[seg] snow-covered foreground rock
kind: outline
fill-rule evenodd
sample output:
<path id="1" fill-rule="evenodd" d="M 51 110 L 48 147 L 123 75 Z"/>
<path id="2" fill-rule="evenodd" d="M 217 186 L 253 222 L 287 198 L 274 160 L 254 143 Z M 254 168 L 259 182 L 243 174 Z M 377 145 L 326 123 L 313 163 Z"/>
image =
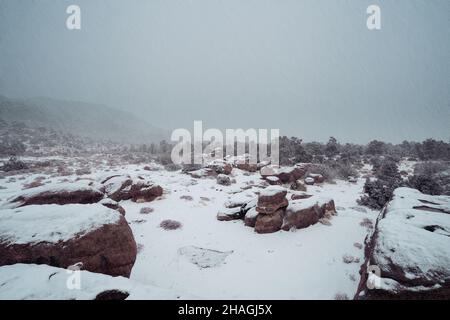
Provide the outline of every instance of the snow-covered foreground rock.
<path id="1" fill-rule="evenodd" d="M 58 268 L 45 265 L 25 264 L 17 264 L 13 265 L 0 267 L 0 281 L 1 285 L 0 294 L 0 299 L 7 300 L 22 300 L 26 299 L 33 300 L 62 300 L 125 299 L 129 300 L 138 299 L 191 299 L 195 297 L 189 295 L 177 293 L 172 290 L 167 290 L 152 286 L 143 285 L 123 277 L 113 277 L 106 275 L 84 271 L 75 271 Z"/>
<path id="2" fill-rule="evenodd" d="M 380 214 L 373 234 L 367 239 L 366 260 L 362 268 L 362 277 L 356 297 L 362 299 L 386 299 L 390 298 L 403 299 L 447 299 L 450 295 L 450 197 L 425 195 L 414 189 L 404 188 L 399 188 L 395 190 L 393 199 Z M 368 276 L 367 272 L 374 270 L 373 266 L 379 268 L 380 274 L 372 274 Z M 376 289 L 368 290 L 366 284 L 368 279 Z"/>
<path id="3" fill-rule="evenodd" d="M 129 276 L 136 257 L 136 244 L 131 231 L 124 217 L 117 211 L 108 208 L 100 204 L 92 204 L 86 205 L 80 204 L 54 205 L 34 205 L 0 211 L 0 266 L 18 263 L 32 263 L 47 264 L 64 268 L 82 261 L 85 270 L 113 275 Z"/>
<path id="4" fill-rule="evenodd" d="M 307 192 L 290 190 L 290 182 L 283 187 L 287 190 L 286 198 L 302 210 L 301 202 L 310 195 L 314 199 L 333 199 L 337 213 L 329 219 L 302 229 L 281 230 L 268 234 L 258 234 L 253 227 L 257 214 L 256 208 L 258 196 L 268 184 L 258 172 L 243 171 L 235 167 L 229 174 L 231 185 L 218 185 L 215 176 L 202 175 L 200 179 L 181 172 L 171 172 L 158 168 L 146 169 L 141 165 L 107 166 L 98 165 L 85 175 L 67 175 L 62 177 L 55 175 L 45 175 L 41 182 L 49 188 L 60 183 L 77 183 L 84 180 L 92 182 L 92 186 L 104 192 L 106 197 L 119 192 L 127 192 L 128 181 L 146 181 L 145 186 L 162 186 L 163 194 L 155 198 L 151 193 L 151 202 L 141 202 L 139 198 L 117 196 L 118 204 L 126 210 L 125 217 L 115 212 L 130 225 L 137 247 L 137 256 L 129 279 L 144 286 L 153 286 L 176 292 L 184 292 L 198 298 L 212 299 L 334 299 L 335 295 L 351 297 L 355 294 L 359 279 L 359 269 L 364 256 L 361 244 L 368 233 L 367 227 L 378 213 L 358 206 L 355 200 L 360 197 L 364 180 L 359 178 L 356 184 L 338 180 L 336 184 L 327 183 L 308 186 Z M 29 174 L 9 178 L 0 191 L 1 206 L 5 208 L 14 197 L 30 190 L 22 191 L 23 186 L 32 182 L 43 174 Z M 217 220 L 217 212 L 237 208 L 246 203 L 251 207 L 244 219 L 224 222 Z M 79 205 L 86 209 L 90 206 L 102 207 L 111 200 L 105 198 L 97 204 Z M 20 207 L 19 210 L 36 207 L 44 209 L 46 205 Z M 0 214 L 12 214 L 11 209 L 2 209 Z M 1 296 L 7 296 L 4 287 L 0 287 Z M 45 210 L 36 210 L 34 215 L 39 216 Z M 111 180 L 111 176 L 126 177 Z M 25 261 L 29 263 L 42 263 L 39 261 Z M 12 265 L 11 274 L 17 265 Z"/>

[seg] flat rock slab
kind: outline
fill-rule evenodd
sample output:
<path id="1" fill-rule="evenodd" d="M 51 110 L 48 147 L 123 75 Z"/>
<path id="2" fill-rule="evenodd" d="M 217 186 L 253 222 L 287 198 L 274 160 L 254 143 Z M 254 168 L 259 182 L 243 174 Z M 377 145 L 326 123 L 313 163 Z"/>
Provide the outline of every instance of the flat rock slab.
<path id="1" fill-rule="evenodd" d="M 181 256 L 185 256 L 190 262 L 196 265 L 200 268 L 208 268 L 217 267 L 224 263 L 227 256 L 234 252 L 232 251 L 227 251 L 225 252 L 209 249 L 193 246 L 187 246 L 179 249 L 178 252 Z"/>

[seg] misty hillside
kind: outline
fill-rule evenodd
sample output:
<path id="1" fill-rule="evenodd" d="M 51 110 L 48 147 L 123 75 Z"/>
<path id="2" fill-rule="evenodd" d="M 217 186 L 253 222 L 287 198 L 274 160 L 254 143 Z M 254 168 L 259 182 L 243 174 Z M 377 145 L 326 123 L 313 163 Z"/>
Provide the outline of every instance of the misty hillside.
<path id="1" fill-rule="evenodd" d="M 102 105 L 86 103 L 84 102 L 60 100 L 43 97 L 28 99 L 11 99 L 4 96 L 0 96 L 0 119 L 9 122 L 15 121 L 22 122 L 31 127 L 44 127 L 60 131 L 96 139 L 110 139 L 118 142 L 139 143 L 146 143 L 159 140 L 164 139 L 166 135 L 164 131 L 129 113 Z"/>

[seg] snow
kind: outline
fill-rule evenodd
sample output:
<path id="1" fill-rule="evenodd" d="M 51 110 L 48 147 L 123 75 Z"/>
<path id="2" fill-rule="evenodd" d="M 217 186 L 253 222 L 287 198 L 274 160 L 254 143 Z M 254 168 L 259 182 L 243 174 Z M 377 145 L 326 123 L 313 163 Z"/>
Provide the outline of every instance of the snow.
<path id="1" fill-rule="evenodd" d="M 339 215 L 332 218 L 332 226 L 317 224 L 305 229 L 293 231 L 281 231 L 270 234 L 258 234 L 251 228 L 245 226 L 242 220 L 218 221 L 216 216 L 227 201 L 250 200 L 256 199 L 256 192 L 268 193 L 288 191 L 287 199 L 293 192 L 279 186 L 271 186 L 264 189 L 256 187 L 246 190 L 242 187 L 257 184 L 261 179 L 260 173 L 249 173 L 234 169 L 233 177 L 237 181 L 230 186 L 219 186 L 214 179 L 201 178 L 193 179 L 190 175 L 177 172 L 143 170 L 143 165 L 126 165 L 93 169 L 89 177 L 98 182 L 111 175 L 130 175 L 134 173 L 163 187 L 164 195 L 150 204 L 154 211 L 145 217 L 145 222 L 129 224 L 140 249 L 131 274 L 132 283 L 144 287 L 163 288 L 172 292 L 183 292 L 199 298 L 212 299 L 333 299 L 336 293 L 341 292 L 350 297 L 355 293 L 358 283 L 360 265 L 356 263 L 344 264 L 341 257 L 348 254 L 363 261 L 364 251 L 353 246 L 355 242 L 363 242 L 368 230 L 358 224 L 365 218 L 376 219 L 377 211 L 359 212 L 351 208 L 357 206 L 356 200 L 362 195 L 363 178 L 354 183 L 338 180 L 336 184 L 310 185 L 307 192 L 313 196 L 334 199 Z M 186 249 L 190 254 L 180 254 L 180 248 L 194 247 L 226 253 L 233 251 L 223 261 L 209 268 L 200 268 L 191 257 L 196 250 Z M 38 219 L 26 224 L 30 235 L 32 228 L 47 223 L 53 227 L 44 230 L 45 238 L 50 238 L 51 229 L 68 233 L 66 229 L 79 214 L 88 216 L 92 214 L 89 209 L 91 205 L 80 205 L 82 209 L 67 215 L 64 224 L 56 217 L 53 223 L 46 217 L 41 224 Z M 141 208 L 150 205 L 146 203 L 137 203 L 127 200 L 119 203 L 127 211 L 126 220 L 131 221 L 142 219 Z M 22 185 L 37 176 L 31 175 L 24 180 L 6 184 L 8 189 L 0 191 L 1 200 L 19 193 Z M 158 225 L 166 218 L 182 222 L 183 227 L 175 232 L 162 230 Z M 24 295 L 33 292 L 40 297 L 41 284 L 35 283 L 39 290 L 30 288 L 24 291 Z M 43 205 L 38 209 L 32 209 L 35 216 L 47 216 Z M 70 296 L 65 293 L 55 292 L 48 297 L 63 299 Z M 193 202 L 180 199 L 183 194 L 193 196 Z M 11 226 L 14 231 L 10 235 L 23 231 L 21 227 Z M 53 186 L 62 177 L 49 177 Z M 1 209 L 0 217 L 9 212 Z M 0 295 L 9 296 L 0 288 Z M 71 181 L 77 177 L 67 176 Z M 1 219 L 0 229 L 5 225 Z M 102 210 L 107 208 L 98 203 Z M 210 199 L 204 202 L 201 197 Z M 116 216 L 121 215 L 112 209 Z"/>
<path id="2" fill-rule="evenodd" d="M 249 209 L 245 215 L 245 218 L 250 219 L 256 218 L 259 213 L 257 212 L 255 207 L 250 209 Z"/>
<path id="3" fill-rule="evenodd" d="M 314 178 L 310 177 L 307 177 L 303 180 L 307 183 L 314 183 L 315 182 Z"/>
<path id="4" fill-rule="evenodd" d="M 129 293 L 128 300 L 143 299 L 192 299 L 193 297 L 189 295 L 183 294 L 149 285 L 143 285 L 123 277 L 114 277 L 82 270 L 78 271 L 80 278 L 80 289 L 66 284 L 76 282 L 71 282 L 74 276 L 74 271 L 44 265 L 26 264 L 16 264 L 14 265 L 4 266 L 0 267 L 0 300 L 25 300 L 90 300 L 94 299 L 99 293 L 110 290 L 117 290 L 125 293 Z"/>
<path id="5" fill-rule="evenodd" d="M 287 192 L 286 188 L 285 188 L 281 186 L 269 186 L 260 191 L 260 196 L 265 197 L 271 197 L 283 192 Z"/>
<path id="6" fill-rule="evenodd" d="M 287 208 L 287 212 L 295 212 L 306 209 L 312 207 L 316 204 L 319 206 L 321 206 L 331 201 L 333 199 L 320 196 L 316 195 L 306 199 L 292 200 L 290 201 L 288 206 Z"/>
<path id="7" fill-rule="evenodd" d="M 106 224 L 117 224 L 121 216 L 117 211 L 107 208 L 100 204 L 77 204 L 59 205 L 53 204 L 51 205 L 35 205 L 27 206 L 15 209 L 6 209 L 1 211 L 0 218 L 0 242 L 20 244 L 36 243 L 43 242 L 56 243 L 60 241 L 66 241 L 76 236 L 85 234 Z"/>

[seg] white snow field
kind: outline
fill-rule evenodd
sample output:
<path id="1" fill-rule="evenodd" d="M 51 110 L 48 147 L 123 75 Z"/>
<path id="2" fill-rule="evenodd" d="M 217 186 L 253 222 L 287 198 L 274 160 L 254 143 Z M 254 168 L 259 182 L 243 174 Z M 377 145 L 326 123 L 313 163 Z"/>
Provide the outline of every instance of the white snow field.
<path id="1" fill-rule="evenodd" d="M 359 269 L 364 257 L 363 249 L 354 243 L 362 244 L 368 232 L 367 227 L 359 224 L 366 218 L 374 221 L 379 213 L 357 205 L 356 201 L 361 195 L 364 181 L 361 177 L 356 184 L 338 180 L 333 184 L 325 183 L 321 185 L 308 186 L 307 193 L 333 199 L 338 213 L 330 220 L 331 226 L 319 223 L 307 228 L 293 231 L 281 231 L 269 234 L 258 234 L 251 228 L 244 226 L 243 220 L 227 221 L 218 221 L 216 215 L 226 202 L 255 199 L 255 192 L 263 190 L 258 185 L 262 179 L 259 173 L 248 173 L 235 168 L 230 176 L 237 181 L 229 186 L 218 185 L 215 178 L 195 179 L 181 172 L 170 172 L 156 166 L 151 170 L 143 170 L 143 165 L 127 165 L 110 168 L 106 166 L 97 166 L 97 170 L 85 175 L 59 177 L 55 175 L 45 175 L 44 183 L 55 184 L 59 181 L 72 182 L 81 179 L 99 182 L 106 177 L 118 174 L 127 174 L 131 176 L 140 176 L 162 186 L 164 195 L 151 202 L 135 203 L 130 200 L 119 202 L 126 211 L 126 216 L 138 245 L 138 254 L 130 278 L 132 282 L 150 288 L 155 287 L 203 299 L 334 299 L 336 295 L 352 298 L 356 291 L 359 279 Z M 5 188 L 0 188 L 0 206 L 5 207 L 7 199 L 21 193 L 23 184 L 29 183 L 42 174 L 27 174 L 22 177 L 6 178 L 0 181 Z M 183 227 L 175 230 L 164 230 L 159 224 L 166 219 L 180 221 Z M 146 214 L 139 212 L 146 206 L 154 210 Z M 0 297 L 8 296 L 0 287 Z M 12 274 L 15 266 L 10 266 L 8 272 Z M 289 201 L 293 192 L 289 191 L 287 197 Z M 49 298 L 66 298 L 50 295 Z M 170 298 L 174 295 L 163 295 Z"/>

